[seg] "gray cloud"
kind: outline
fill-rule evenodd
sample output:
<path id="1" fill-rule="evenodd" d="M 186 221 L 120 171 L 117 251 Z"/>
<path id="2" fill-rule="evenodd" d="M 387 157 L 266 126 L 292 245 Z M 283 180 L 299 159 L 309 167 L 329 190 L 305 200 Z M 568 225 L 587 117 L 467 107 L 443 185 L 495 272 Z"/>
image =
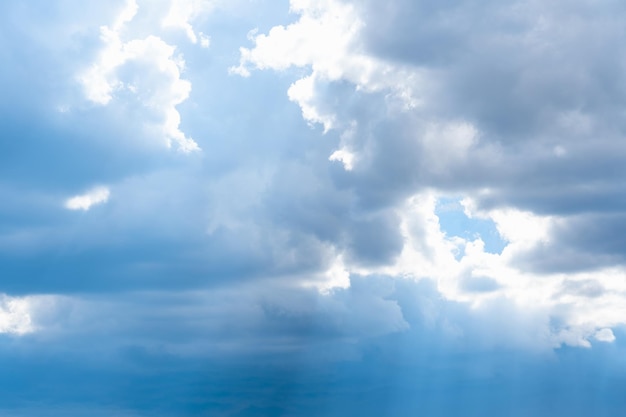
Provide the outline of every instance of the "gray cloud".
<path id="1" fill-rule="evenodd" d="M 357 44 L 374 60 L 423 76 L 413 87 L 421 103 L 416 108 L 395 112 L 389 90 L 366 92 L 347 78 L 330 81 L 320 80 L 310 102 L 322 114 L 334 114 L 336 128 L 350 132 L 341 142 L 358 156 L 353 171 L 333 175 L 337 185 L 353 191 L 358 205 L 365 210 L 393 207 L 408 196 L 428 187 L 472 196 L 482 208 L 510 207 L 545 215 L 561 216 L 566 230 L 580 228 L 579 214 L 601 217 L 599 213 L 621 213 L 624 170 L 623 121 L 619 111 L 626 99 L 624 72 L 622 6 L 614 3 L 592 8 L 587 2 L 541 2 L 473 3 L 400 1 L 382 4 L 367 2 L 355 5 L 359 17 L 365 22 Z M 588 243 L 572 238 L 594 255 L 593 265 L 580 265 L 584 269 L 619 262 L 620 245 L 602 231 L 620 228 L 619 214 L 583 225 Z M 554 231 L 555 256 L 575 270 L 578 262 L 557 246 L 570 246 L 571 232 Z M 465 123 L 476 129 L 476 138 L 467 146 L 448 127 Z M 400 85 L 406 81 L 395 75 L 384 82 Z M 477 192 L 489 188 L 488 195 Z M 356 48 L 345 53 L 360 53 Z"/>

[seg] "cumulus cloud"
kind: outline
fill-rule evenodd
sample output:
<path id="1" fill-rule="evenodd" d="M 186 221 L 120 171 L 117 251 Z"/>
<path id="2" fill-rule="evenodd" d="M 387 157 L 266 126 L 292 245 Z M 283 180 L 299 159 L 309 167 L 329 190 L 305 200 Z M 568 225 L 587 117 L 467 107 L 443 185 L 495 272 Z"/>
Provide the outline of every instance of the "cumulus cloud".
<path id="1" fill-rule="evenodd" d="M 70 210 L 81 210 L 85 211 L 89 210 L 92 206 L 102 204 L 107 202 L 110 196 L 110 191 L 108 187 L 97 187 L 92 189 L 84 194 L 75 196 L 67 199 L 65 203 L 65 207 Z"/>
<path id="2" fill-rule="evenodd" d="M 180 53 L 176 53 L 177 47 L 166 42 L 160 35 L 159 27 L 148 26 L 146 30 L 141 23 L 134 27 L 134 20 L 143 7 L 148 8 L 159 7 L 149 3 L 139 5 L 136 0 L 128 0 L 112 25 L 101 27 L 101 39 L 103 46 L 95 62 L 79 76 L 88 100 L 100 105 L 108 105 L 115 95 L 123 95 L 124 91 L 138 98 L 145 112 L 147 120 L 154 119 L 169 147 L 175 142 L 179 150 L 186 153 L 200 150 L 199 145 L 180 130 L 181 118 L 177 106 L 188 99 L 191 89 L 191 82 L 182 78 L 185 63 Z M 205 1 L 191 1 L 173 0 L 161 23 L 163 27 L 172 27 L 183 29 L 191 42 L 198 43 L 198 38 L 189 21 L 201 13 L 210 10 Z M 208 47 L 208 36 L 199 33 L 202 47 Z M 130 37 L 129 33 L 147 33 L 146 37 Z"/>
<path id="3" fill-rule="evenodd" d="M 602 328 L 623 324 L 619 279 L 626 269 L 613 233 L 621 227 L 621 204 L 616 199 L 621 187 L 621 146 L 615 145 L 621 125 L 608 109 L 625 98 L 621 89 L 605 94 L 607 84 L 621 62 L 621 54 L 612 53 L 622 31 L 607 7 L 586 18 L 584 2 L 569 3 L 511 2 L 478 9 L 450 3 L 427 4 L 399 1 L 385 7 L 374 2 L 355 3 L 338 1 L 312 2 L 293 0 L 290 9 L 297 17 L 295 22 L 252 37 L 253 46 L 241 48 L 240 64 L 230 70 L 248 77 L 252 69 L 283 71 L 290 68 L 306 69 L 287 91 L 288 97 L 299 105 L 306 121 L 321 124 L 326 132 L 340 132 L 339 148 L 330 154 L 329 160 L 341 162 L 346 171 L 339 181 L 357 195 L 361 211 L 394 211 L 403 220 L 376 233 L 383 242 L 401 230 L 405 238 L 388 265 L 358 265 L 357 257 L 348 258 L 347 271 L 384 271 L 395 276 L 436 277 L 443 294 L 450 299 L 479 303 L 502 296 L 528 308 L 539 306 L 568 327 L 554 333 L 555 341 L 584 346 Z M 433 207 L 437 199 L 450 193 L 462 196 L 469 224 L 473 217 L 493 222 L 505 246 L 501 254 L 486 253 L 483 240 L 445 235 Z M 471 22 L 488 15 L 489 24 L 478 28 Z M 585 282 L 595 282 L 602 291 L 593 292 Z M 511 50 L 519 51 L 513 59 L 501 59 Z M 365 258 L 385 252 L 378 248 Z M 563 31 L 563 17 L 571 24 Z M 436 190 L 431 197 L 424 189 Z M 393 248 L 392 239 L 383 246 Z"/>
<path id="4" fill-rule="evenodd" d="M 163 27 L 173 27 L 183 30 L 192 43 L 197 44 L 200 37 L 201 46 L 208 47 L 208 37 L 201 32 L 197 34 L 190 22 L 201 14 L 210 11 L 213 5 L 211 1 L 203 0 L 172 0 L 169 11 L 162 21 Z"/>
<path id="5" fill-rule="evenodd" d="M 255 48 L 240 48 L 241 57 L 239 65 L 231 68 L 231 72 L 246 76 L 250 76 L 250 68 L 282 70 L 292 67 L 311 67 L 311 73 L 292 84 L 288 91 L 289 98 L 299 104 L 302 110 L 303 117 L 311 122 L 321 123 L 327 131 L 339 122 L 332 113 L 323 109 L 317 90 L 329 82 L 344 80 L 350 81 L 357 88 L 372 92 L 384 90 L 390 90 L 408 106 L 414 106 L 417 100 L 413 90 L 419 75 L 416 71 L 407 73 L 404 68 L 391 65 L 363 51 L 359 38 L 364 24 L 353 4 L 331 0 L 322 2 L 296 1 L 290 2 L 290 10 L 300 16 L 299 21 L 287 26 L 275 26 L 267 35 L 260 34 L 253 37 Z"/>
<path id="6" fill-rule="evenodd" d="M 605 328 L 600 330 L 599 330 L 595 333 L 594 338 L 602 342 L 610 342 L 608 343 L 615 341 L 615 337 L 611 329 Z"/>
<path id="7" fill-rule="evenodd" d="M 28 298 L 11 297 L 4 294 L 0 294 L 0 334 L 5 333 L 9 334 L 22 335 L 32 332 L 34 328 L 31 318 L 30 309 L 31 311 L 31 303 Z"/>

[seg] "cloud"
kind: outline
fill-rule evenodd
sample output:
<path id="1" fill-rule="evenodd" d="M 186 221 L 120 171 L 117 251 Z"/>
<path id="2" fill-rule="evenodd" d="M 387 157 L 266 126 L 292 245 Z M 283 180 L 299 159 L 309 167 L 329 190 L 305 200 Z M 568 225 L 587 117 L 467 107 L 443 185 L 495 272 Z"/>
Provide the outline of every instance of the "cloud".
<path id="1" fill-rule="evenodd" d="M 199 37 L 202 47 L 208 47 L 208 39 L 205 34 L 200 33 L 196 34 L 190 22 L 199 15 L 210 11 L 212 7 L 212 2 L 205 0 L 173 0 L 171 4 L 169 11 L 162 21 L 163 27 L 172 27 L 182 29 L 192 43 L 196 44 Z"/>
<path id="2" fill-rule="evenodd" d="M 10 297 L 5 294 L 0 294 L 0 334 L 7 334 L 23 335 L 32 332 L 34 329 L 31 319 L 31 303 L 28 298 Z"/>
<path id="3" fill-rule="evenodd" d="M 71 0 L 34 7 L 0 3 L 0 54 L 10 65 L 3 66 L 3 86 L 13 100 L 1 110 L 0 125 L 7 140 L 0 143 L 0 286 L 7 295 L 0 314 L 5 323 L 0 350 L 0 402 L 10 415 L 51 415 L 116 414 L 125 415 L 466 415 L 551 415 L 556 407 L 572 414 L 613 415 L 623 409 L 625 297 L 623 242 L 623 181 L 621 39 L 624 8 L 614 3 L 591 7 L 584 1 L 480 3 L 328 0 L 280 2 L 119 1 L 103 8 Z M 80 217 L 71 212 L 106 203 L 106 207 Z M 184 152 L 163 152 L 161 144 L 168 143 Z"/>
<path id="4" fill-rule="evenodd" d="M 299 15 L 299 21 L 287 26 L 276 26 L 267 34 L 254 35 L 254 48 L 240 48 L 241 57 L 239 65 L 231 68 L 231 72 L 249 77 L 249 68 L 284 70 L 290 67 L 309 67 L 313 70 L 309 75 L 294 82 L 290 87 L 288 93 L 290 99 L 300 105 L 304 117 L 311 122 L 322 123 L 326 131 L 336 125 L 335 116 L 321 108 L 317 94 L 317 89 L 330 82 L 344 79 L 354 83 L 356 87 L 371 92 L 390 89 L 409 106 L 413 106 L 415 100 L 412 89 L 412 78 L 417 77 L 417 73 L 405 73 L 403 68 L 394 67 L 372 56 L 360 51 L 359 36 L 364 24 L 353 4 L 329 0 L 324 2 L 294 1 L 290 2 L 290 11 Z"/>
<path id="5" fill-rule="evenodd" d="M 134 20 L 141 9 L 136 0 L 128 0 L 113 24 L 101 27 L 101 39 L 103 46 L 96 61 L 78 77 L 84 88 L 86 98 L 99 105 L 108 105 L 116 94 L 123 96 L 129 93 L 137 98 L 146 113 L 146 120 L 156 120 L 150 124 L 158 126 L 168 145 L 176 144 L 179 150 L 186 153 L 201 150 L 197 143 L 180 130 L 181 118 L 176 107 L 188 99 L 191 89 L 191 83 L 181 77 L 185 64 L 181 54 L 174 55 L 177 48 L 163 40 L 158 34 L 151 33 L 155 28 L 149 26 L 148 35 L 142 38 L 123 39 L 128 32 L 141 31 L 141 26 L 133 27 Z M 182 28 L 193 43 L 197 43 L 197 36 L 188 20 L 208 10 L 204 1 L 171 1 L 170 9 L 162 20 L 163 27 L 171 27 Z M 208 46 L 208 37 L 201 35 L 202 47 Z M 149 4 L 144 7 L 150 8 Z"/>
<path id="6" fill-rule="evenodd" d="M 610 342 L 614 342 L 616 338 L 615 337 L 611 329 L 609 329 L 605 328 L 600 330 L 595 333 L 594 338 L 598 340 L 598 341 L 610 343 Z"/>
<path id="7" fill-rule="evenodd" d="M 79 210 L 88 211 L 92 206 L 102 204 L 107 202 L 110 196 L 110 191 L 108 187 L 96 187 L 84 194 L 75 196 L 68 199 L 65 203 L 65 207 L 70 210 Z"/>
<path id="8" fill-rule="evenodd" d="M 491 185 L 499 205 L 518 204 L 526 193 L 540 193 L 547 185 L 511 189 L 507 184 L 528 177 L 524 162 L 535 160 L 535 177 L 560 180 L 559 174 L 587 166 L 570 151 L 586 144 L 594 119 L 608 116 L 600 104 L 584 113 L 572 107 L 572 100 L 566 96 L 559 102 L 559 91 L 570 91 L 581 99 L 597 97 L 586 81 L 608 79 L 602 76 L 593 77 L 594 71 L 610 71 L 609 62 L 591 66 L 583 56 L 600 54 L 586 45 L 592 42 L 613 44 L 619 31 L 610 15 L 605 11 L 594 14 L 592 23 L 575 14 L 584 7 L 560 5 L 548 6 L 533 2 L 524 6 L 516 2 L 485 10 L 491 17 L 489 25 L 478 30 L 471 23 L 479 11 L 461 5 L 445 4 L 427 6 L 401 1 L 385 8 L 370 2 L 358 6 L 330 1 L 316 4 L 293 2 L 292 9 L 300 19 L 287 27 L 279 26 L 254 38 L 255 47 L 242 50 L 241 60 L 244 67 L 283 69 L 292 66 L 310 68 L 311 73 L 295 82 L 293 87 L 303 99 L 298 101 L 308 119 L 342 129 L 356 124 L 359 133 L 355 137 L 370 138 L 364 143 L 353 143 L 352 153 L 362 157 L 373 146 L 380 144 L 381 151 L 396 144 L 413 157 L 413 168 L 403 180 L 395 176 L 388 180 L 410 188 L 416 185 L 408 179 L 420 174 L 420 183 L 441 187 L 466 186 L 473 189 Z M 367 122 L 367 115 L 349 112 L 357 97 L 361 106 L 365 106 L 362 91 L 397 94 L 402 90 L 419 103 L 403 114 L 395 101 L 388 101 L 378 110 L 386 116 Z M 556 46 L 563 50 L 564 58 L 575 67 L 580 61 L 583 78 L 577 85 L 575 74 L 567 72 L 558 81 L 548 68 L 562 68 L 557 64 L 545 66 Z M 533 211 L 550 200 L 550 194 L 565 189 L 552 186 L 533 200 Z M 582 43 L 582 50 L 576 46 L 585 26 L 597 24 L 604 27 Z M 516 46 L 520 52 L 517 59 L 494 65 L 505 49 Z M 463 146 L 451 135 L 454 126 L 463 126 L 471 134 Z M 565 31 L 559 32 L 559 13 L 563 13 L 576 24 Z M 341 33 L 345 42 L 325 43 L 323 33 Z M 593 152 L 604 159 L 612 157 L 604 143 Z M 376 77 L 357 78 L 354 74 L 367 74 L 370 68 L 381 68 Z M 507 87 L 491 89 L 485 74 Z M 382 153 L 379 165 L 370 165 L 371 170 L 387 168 L 381 164 L 390 157 Z M 544 123 L 550 111 L 562 123 Z M 339 86 L 342 81 L 353 86 L 352 92 L 343 96 L 346 89 Z M 291 39 L 300 46 L 297 53 L 290 53 Z M 528 144 L 519 152 L 513 147 L 521 143 Z M 434 125 L 441 128 L 429 134 L 427 128 Z M 562 158 L 568 137 L 568 158 Z M 517 128 L 523 119 L 528 130 Z M 580 181 L 587 175 L 581 173 L 573 176 Z M 442 142 L 456 145 L 436 148 Z M 483 91 L 470 90 L 470 86 L 479 86 Z M 419 28 L 412 25 L 416 19 L 421 22 Z M 457 151 L 461 157 L 447 158 Z M 611 123 L 597 129 L 610 129 Z M 499 171 L 498 179 L 491 174 Z"/>

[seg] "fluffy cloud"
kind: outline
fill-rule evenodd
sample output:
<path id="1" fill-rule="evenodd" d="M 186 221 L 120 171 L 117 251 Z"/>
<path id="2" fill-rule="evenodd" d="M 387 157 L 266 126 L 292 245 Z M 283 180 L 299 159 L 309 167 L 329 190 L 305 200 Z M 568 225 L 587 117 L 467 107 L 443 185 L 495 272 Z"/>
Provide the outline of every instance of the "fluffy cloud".
<path id="1" fill-rule="evenodd" d="M 623 150 L 616 144 L 620 125 L 607 107 L 624 99 L 621 88 L 610 94 L 601 93 L 622 58 L 611 49 L 622 32 L 608 7 L 583 18 L 586 4 L 515 2 L 478 9 L 450 3 L 428 5 L 401 1 L 384 6 L 369 2 L 358 4 L 331 0 L 323 2 L 291 1 L 291 12 L 299 16 L 295 22 L 252 37 L 253 47 L 241 49 L 240 65 L 230 70 L 248 77 L 252 68 L 283 71 L 291 67 L 304 68 L 309 73 L 293 83 L 286 94 L 301 107 L 304 119 L 340 131 L 339 149 L 330 154 L 330 161 L 340 161 L 347 171 L 342 180 L 349 185 L 366 210 L 389 210 L 401 213 L 402 222 L 374 232 L 381 243 L 403 229 L 404 246 L 394 265 L 364 269 L 348 264 L 347 271 L 377 271 L 417 277 L 437 277 L 442 291 L 448 298 L 473 302 L 504 296 L 527 308 L 541 306 L 575 330 L 555 331 L 555 339 L 578 345 L 589 345 L 588 339 L 605 327 L 623 324 L 620 279 L 625 270 L 618 245 L 609 235 L 622 223 L 620 204 L 612 201 L 621 186 L 619 160 Z M 444 235 L 434 211 L 435 200 L 419 190 L 435 189 L 440 197 L 452 192 L 465 198 L 467 215 L 493 221 L 506 246 L 500 255 L 485 252 L 482 241 Z M 598 283 L 595 302 L 585 292 L 571 293 L 582 282 Z M 477 29 L 473 24 L 479 16 L 489 23 Z M 519 52 L 513 57 L 503 59 L 511 49 Z M 356 234 L 356 242 L 372 241 Z M 563 18 L 570 22 L 564 30 Z"/>
<path id="2" fill-rule="evenodd" d="M 0 334 L 5 333 L 20 335 L 26 334 L 32 332 L 34 329 L 31 318 L 31 304 L 32 304 L 28 298 L 9 297 L 5 294 L 0 294 Z"/>
<path id="3" fill-rule="evenodd" d="M 309 121 L 323 124 L 326 130 L 335 126 L 338 121 L 332 113 L 324 109 L 317 94 L 317 89 L 329 82 L 344 80 L 354 83 L 357 88 L 372 92 L 386 90 L 391 90 L 409 106 L 414 106 L 416 100 L 412 89 L 419 74 L 415 72 L 406 72 L 404 68 L 391 65 L 368 54 L 362 48 L 359 37 L 364 24 L 353 4 L 329 0 L 321 2 L 295 1 L 290 2 L 290 10 L 300 15 L 299 20 L 288 26 L 275 26 L 267 35 L 261 34 L 254 37 L 255 48 L 241 48 L 241 57 L 239 66 L 231 68 L 231 72 L 249 77 L 249 67 L 264 69 L 284 70 L 292 66 L 312 68 L 311 74 L 293 83 L 288 92 L 290 99 L 301 105 L 303 116 Z"/>
<path id="4" fill-rule="evenodd" d="M 84 194 L 75 196 L 67 199 L 65 203 L 65 207 L 70 210 L 81 210 L 88 211 L 92 206 L 105 203 L 108 201 L 110 195 L 110 191 L 108 187 L 96 187 L 89 191 Z"/>
<path id="5" fill-rule="evenodd" d="M 161 24 L 165 27 L 171 27 L 183 30 L 191 42 L 196 44 L 200 37 L 200 42 L 203 47 L 209 47 L 209 38 L 201 32 L 197 34 L 190 22 L 200 15 L 209 11 L 212 7 L 211 1 L 203 0 L 173 0 L 167 14 L 163 19 Z"/>
<path id="6" fill-rule="evenodd" d="M 290 139 L 316 133 L 269 120 L 245 119 L 271 128 L 258 137 L 273 146 L 252 146 L 245 153 L 241 145 L 250 143 L 248 131 L 231 136 L 229 141 L 213 140 L 215 168 L 189 161 L 191 167 L 159 170 L 124 178 L 115 185 L 122 197 L 107 205 L 107 212 L 88 221 L 90 230 L 71 237 L 80 244 L 71 263 L 51 262 L 50 270 L 78 285 L 86 263 L 112 258 L 124 252 L 138 259 L 117 258 L 119 263 L 107 261 L 87 285 L 136 285 L 152 274 L 151 287 L 170 286 L 167 276 L 184 275 L 182 287 L 215 284 L 206 276 L 238 277 L 237 281 L 272 276 L 329 291 L 335 286 L 346 287 L 350 274 L 374 274 L 438 280 L 438 290 L 448 299 L 477 305 L 503 298 L 529 309 L 535 301 L 539 311 L 564 323 L 555 333 L 554 345 L 560 343 L 559 332 L 571 325 L 581 336 L 573 344 L 583 344 L 599 330 L 622 324 L 617 276 L 623 272 L 618 243 L 604 238 L 620 217 L 614 214 L 599 223 L 597 209 L 585 206 L 588 185 L 579 186 L 558 170 L 562 168 L 580 180 L 576 170 L 590 134 L 597 131 L 598 112 L 564 109 L 555 124 L 539 124 L 539 113 L 550 109 L 527 109 L 519 117 L 537 120 L 526 130 L 513 126 L 510 132 L 484 114 L 458 104 L 473 102 L 495 109 L 502 98 L 490 90 L 483 97 L 458 88 L 460 77 L 478 77 L 481 71 L 496 71 L 472 55 L 460 52 L 470 47 L 502 52 L 501 44 L 523 46 L 519 60 L 503 66 L 495 79 L 520 76 L 523 64 L 529 71 L 527 99 L 539 100 L 546 91 L 536 87 L 551 76 L 540 71 L 533 54 L 545 55 L 544 32 L 555 33 L 554 41 L 568 47 L 579 32 L 558 34 L 550 17 L 558 11 L 531 2 L 516 15 L 512 4 L 491 10 L 495 22 L 518 22 L 506 38 L 499 35 L 506 27 L 495 24 L 476 33 L 475 44 L 437 18 L 440 12 L 470 20 L 471 10 L 444 5 L 428 7 L 401 3 L 380 9 L 374 3 L 291 2 L 296 21 L 253 36 L 253 47 L 241 49 L 240 63 L 230 70 L 248 76 L 254 68 L 284 71 L 301 67 L 286 96 L 300 105 L 305 121 L 322 124 L 327 136 L 314 143 Z M 150 6 L 130 1 L 101 32 L 103 48 L 95 52 L 96 60 L 81 76 L 89 100 L 104 105 L 139 102 L 144 117 L 149 112 L 158 131 L 187 151 L 196 146 L 180 129 L 179 105 L 189 98 L 190 82 L 182 79 L 183 62 L 165 30 L 182 31 L 192 43 L 203 39 L 191 21 L 211 8 L 197 2 L 166 2 Z M 455 194 L 465 205 L 468 225 L 474 219 L 492 222 L 506 246 L 500 254 L 486 251 L 484 240 L 449 234 L 435 211 L 439 200 Z M 368 19 L 379 19 L 380 27 L 404 26 L 407 16 L 430 17 L 430 23 L 420 29 L 426 37 L 448 36 L 440 55 L 419 43 L 419 55 L 405 53 L 420 36 L 378 30 Z M 65 208 L 85 210 L 108 199 L 108 190 L 100 189 L 66 200 Z M 620 186 L 608 181 L 593 194 L 601 198 Z M 28 234 L 43 240 L 57 235 L 42 227 Z M 604 242 L 590 252 L 583 235 Z M 47 290 L 59 290 L 62 279 L 46 280 Z M 538 180 L 520 182 L 529 176 L 528 166 L 534 167 Z M 572 134 L 569 144 L 548 139 Z M 15 272 L 25 273 L 29 268 L 15 260 Z M 566 212 L 559 198 L 576 202 Z M 602 161 L 609 153 L 601 146 L 596 154 Z M 230 76 L 228 83 L 255 82 Z M 564 179 L 563 187 L 554 190 L 554 181 Z M 188 114 L 210 124 L 191 109 Z M 128 279 L 108 280 L 108 273 Z M 244 103 L 231 103 L 230 112 Z M 545 18 L 534 21 L 543 9 Z M 223 104 L 211 102 L 214 111 Z M 470 30 L 461 23 L 456 30 Z M 595 179 L 605 178 L 599 170 Z"/>
<path id="7" fill-rule="evenodd" d="M 181 54 L 175 54 L 176 46 L 170 45 L 156 34 L 148 33 L 146 37 L 124 40 L 129 33 L 138 35 L 146 31 L 143 27 L 145 23 L 139 23 L 137 27 L 133 27 L 133 23 L 141 9 L 136 0 L 129 0 L 112 25 L 101 27 L 101 38 L 103 45 L 96 62 L 78 77 L 84 88 L 87 99 L 99 105 L 107 105 L 113 98 L 113 94 L 129 93 L 137 98 L 148 114 L 147 120 L 154 119 L 168 145 L 175 143 L 182 152 L 198 151 L 200 149 L 197 143 L 180 130 L 181 117 L 176 107 L 188 99 L 191 89 L 191 83 L 181 77 L 185 64 Z M 172 1 L 162 21 L 162 26 L 182 29 L 194 44 L 198 39 L 189 21 L 208 9 L 205 1 Z M 200 34 L 202 46 L 208 46 L 208 39 L 204 34 Z M 154 30 L 154 25 L 147 28 Z M 153 7 L 147 3 L 146 8 Z"/>

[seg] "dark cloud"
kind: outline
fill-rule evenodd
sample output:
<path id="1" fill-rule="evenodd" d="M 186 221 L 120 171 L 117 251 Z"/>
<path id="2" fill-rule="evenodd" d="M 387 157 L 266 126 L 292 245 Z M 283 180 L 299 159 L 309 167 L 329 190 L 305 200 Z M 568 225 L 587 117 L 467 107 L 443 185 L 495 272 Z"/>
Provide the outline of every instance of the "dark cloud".
<path id="1" fill-rule="evenodd" d="M 571 272 L 589 270 L 620 265 L 624 265 L 624 248 L 626 248 L 626 241 L 624 237 L 624 215 L 620 213 L 605 213 L 601 212 L 570 217 L 564 222 L 553 226 L 551 232 L 551 241 L 542 243 L 520 255 L 516 262 L 520 267 L 543 272 Z"/>
<path id="2" fill-rule="evenodd" d="M 399 218 L 391 214 L 380 214 L 372 218 L 354 222 L 350 235 L 349 254 L 357 263 L 372 264 L 390 264 L 400 253 L 404 245 L 404 239 L 399 230 Z"/>
<path id="3" fill-rule="evenodd" d="M 383 4 L 367 2 L 356 6 L 365 24 L 360 42 L 373 58 L 424 75 L 425 82 L 414 87 L 422 103 L 413 110 L 389 111 L 389 92 L 371 93 L 356 88 L 346 81 L 319 82 L 314 103 L 322 114 L 336 114 L 339 130 L 348 129 L 350 139 L 343 140 L 358 157 L 353 171 L 334 175 L 337 186 L 353 190 L 357 201 L 363 210 L 395 206 L 406 197 L 429 187 L 472 196 L 482 208 L 510 207 L 545 215 L 563 216 L 564 230 L 585 230 L 586 244 L 571 232 L 554 231 L 554 253 L 546 247 L 541 251 L 576 270 L 577 260 L 570 258 L 575 252 L 556 249 L 572 244 L 593 254 L 583 269 L 622 262 L 619 238 L 609 230 L 619 230 L 621 222 L 625 151 L 622 139 L 625 126 L 620 111 L 626 101 L 624 70 L 622 6 L 612 2 L 593 8 L 586 2 L 538 2 L 478 3 L 397 1 Z M 445 126 L 469 122 L 478 132 L 474 142 L 464 150 L 457 139 L 447 137 Z M 581 225 L 576 216 L 585 213 L 596 220 Z M 433 124 L 443 127 L 431 138 Z"/>

